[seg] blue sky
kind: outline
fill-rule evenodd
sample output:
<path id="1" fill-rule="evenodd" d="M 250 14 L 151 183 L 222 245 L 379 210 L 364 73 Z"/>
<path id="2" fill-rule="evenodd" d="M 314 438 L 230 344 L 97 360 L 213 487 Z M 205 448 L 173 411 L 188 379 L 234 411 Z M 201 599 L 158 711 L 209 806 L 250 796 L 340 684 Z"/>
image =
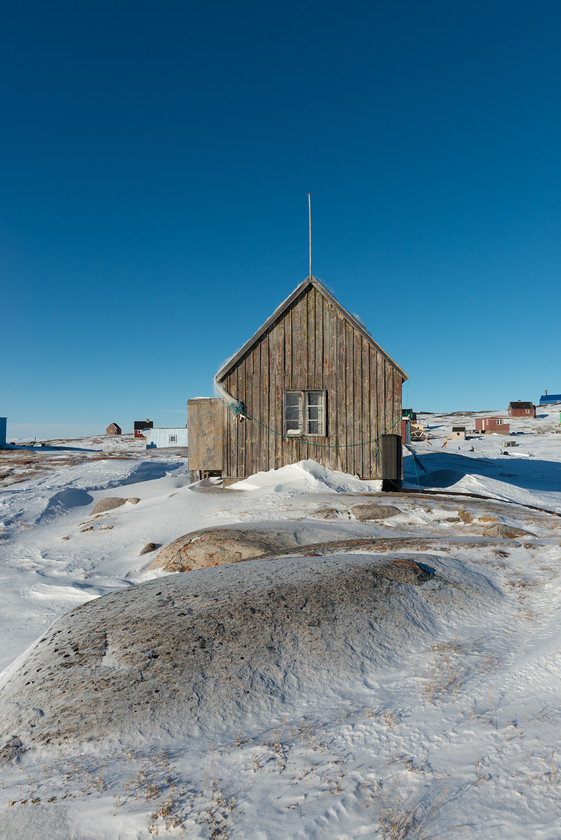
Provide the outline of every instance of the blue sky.
<path id="1" fill-rule="evenodd" d="M 561 193 L 561 4 L 499 0 L 315 3 L 212 2 L 31 2 L 3 3 L 0 48 L 2 130 L 0 134 L 0 253 L 2 348 L 0 414 L 8 417 L 8 437 L 34 433 L 40 437 L 100 432 L 112 420 L 131 431 L 133 419 L 149 417 L 161 426 L 184 425 L 188 397 L 211 395 L 213 374 L 308 273 L 307 192 L 312 192 L 314 271 L 348 310 L 360 316 L 382 347 L 410 374 L 403 401 L 418 410 L 504 409 L 510 399 L 537 399 L 544 390 L 560 392 L 559 348 Z"/>

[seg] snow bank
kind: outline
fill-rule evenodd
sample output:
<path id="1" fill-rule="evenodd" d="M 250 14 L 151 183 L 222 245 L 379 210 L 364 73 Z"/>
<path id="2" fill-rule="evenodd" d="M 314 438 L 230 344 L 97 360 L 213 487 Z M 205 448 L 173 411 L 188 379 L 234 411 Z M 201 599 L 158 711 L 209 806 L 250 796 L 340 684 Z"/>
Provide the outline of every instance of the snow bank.
<path id="1" fill-rule="evenodd" d="M 381 490 L 382 481 L 362 481 L 358 476 L 354 476 L 324 467 L 312 459 L 308 459 L 281 468 L 257 473 L 231 486 L 235 490 L 259 490 L 267 492 L 283 492 L 288 491 L 299 492 L 310 491 L 308 492 L 360 493 L 373 492 Z"/>

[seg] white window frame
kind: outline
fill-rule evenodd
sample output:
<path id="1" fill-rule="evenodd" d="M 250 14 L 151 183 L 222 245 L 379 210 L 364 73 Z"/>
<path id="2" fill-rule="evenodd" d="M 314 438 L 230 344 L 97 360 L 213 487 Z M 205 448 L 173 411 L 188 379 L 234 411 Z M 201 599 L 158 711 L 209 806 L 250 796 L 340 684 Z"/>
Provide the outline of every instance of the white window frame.
<path id="1" fill-rule="evenodd" d="M 306 390 L 286 389 L 284 393 L 283 416 L 284 435 L 291 437 L 327 437 L 327 392 L 322 389 L 312 389 Z M 317 423 L 318 431 L 309 431 Z M 317 413 L 317 417 L 310 416 Z M 317 412 L 312 410 L 317 408 Z"/>

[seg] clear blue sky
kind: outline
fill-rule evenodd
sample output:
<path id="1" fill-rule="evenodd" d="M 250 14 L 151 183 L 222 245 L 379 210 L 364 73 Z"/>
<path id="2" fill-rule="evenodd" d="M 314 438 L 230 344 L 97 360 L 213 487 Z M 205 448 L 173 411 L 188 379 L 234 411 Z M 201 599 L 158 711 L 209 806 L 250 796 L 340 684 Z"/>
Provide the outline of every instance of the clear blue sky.
<path id="1" fill-rule="evenodd" d="M 502 0 L 355 2 L 161 2 L 4 2 L 1 27 L 0 252 L 2 348 L 0 414 L 8 416 L 8 435 L 90 434 L 115 421 L 130 431 L 134 419 L 149 417 L 161 426 L 184 425 L 188 397 L 211 395 L 213 374 L 308 273 L 307 192 L 312 192 L 314 271 L 347 309 L 361 317 L 379 342 L 411 376 L 403 401 L 419 410 L 503 408 L 513 398 L 537 400 L 544 389 L 561 392 L 559 311 L 561 302 L 561 3 Z"/>

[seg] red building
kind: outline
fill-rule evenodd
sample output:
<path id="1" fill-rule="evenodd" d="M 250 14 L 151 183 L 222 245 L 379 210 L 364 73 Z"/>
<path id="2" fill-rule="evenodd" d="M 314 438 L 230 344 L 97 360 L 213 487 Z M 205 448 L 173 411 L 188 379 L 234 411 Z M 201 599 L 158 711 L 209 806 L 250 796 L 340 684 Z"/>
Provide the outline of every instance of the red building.
<path id="1" fill-rule="evenodd" d="M 509 403 L 508 410 L 508 417 L 536 417 L 536 408 L 532 402 L 515 401 Z"/>
<path id="2" fill-rule="evenodd" d="M 510 426 L 506 419 L 507 418 L 493 417 L 488 417 L 484 418 L 475 418 L 475 430 L 484 434 L 489 433 L 496 433 L 508 435 L 510 432 Z"/>
<path id="3" fill-rule="evenodd" d="M 143 430 L 148 428 L 151 429 L 153 428 L 153 422 L 148 419 L 144 421 L 134 421 L 134 437 L 139 438 L 143 438 L 145 437 L 142 433 Z"/>

